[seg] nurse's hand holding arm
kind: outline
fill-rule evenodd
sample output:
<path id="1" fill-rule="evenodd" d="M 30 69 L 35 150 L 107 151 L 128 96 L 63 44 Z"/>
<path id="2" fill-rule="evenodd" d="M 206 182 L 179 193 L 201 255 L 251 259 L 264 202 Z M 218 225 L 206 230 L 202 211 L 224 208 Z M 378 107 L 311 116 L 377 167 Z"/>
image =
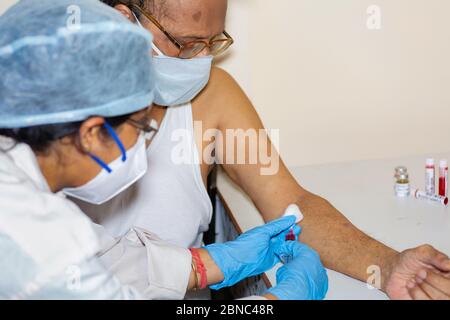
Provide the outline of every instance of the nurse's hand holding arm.
<path id="1" fill-rule="evenodd" d="M 280 257 L 287 255 L 294 259 L 281 267 L 277 273 L 277 286 L 268 290 L 264 297 L 270 299 L 297 300 L 320 300 L 324 298 L 328 289 L 328 279 L 327 274 L 318 254 L 312 249 L 306 245 L 295 241 L 285 241 L 286 235 L 293 226 L 297 237 L 301 230 L 295 223 L 295 217 L 291 216 L 274 221 L 243 234 L 235 240 L 222 244 L 215 244 L 199 249 L 195 249 L 205 269 L 207 277 L 207 284 L 213 289 L 219 289 L 233 285 L 246 278 L 260 274 L 274 267 L 277 263 L 281 262 Z M 188 289 L 199 288 L 200 276 L 194 269 L 191 273 Z M 193 264 L 197 263 L 193 257 Z"/>
<path id="2" fill-rule="evenodd" d="M 294 300 L 320 300 L 324 299 L 328 289 L 328 279 L 326 270 L 322 264 L 319 256 L 316 251 L 304 244 L 294 241 L 290 241 L 280 248 L 282 252 L 279 254 L 289 254 L 294 259 L 281 267 L 277 272 L 277 285 L 267 291 L 266 298 L 271 299 Z"/>
<path id="3" fill-rule="evenodd" d="M 291 227 L 294 227 L 295 234 L 299 234 L 300 228 L 295 225 L 295 217 L 292 216 L 283 218 L 253 229 L 243 234 L 235 240 L 221 244 L 215 244 L 207 246 L 202 249 L 198 249 L 207 270 L 208 280 L 208 284 L 215 284 L 209 287 L 215 290 L 231 286 L 246 278 L 260 274 L 274 267 L 280 260 L 277 253 L 280 251 L 280 246 L 284 244 L 286 235 Z M 205 264 L 209 264 L 209 270 L 207 265 Z"/>

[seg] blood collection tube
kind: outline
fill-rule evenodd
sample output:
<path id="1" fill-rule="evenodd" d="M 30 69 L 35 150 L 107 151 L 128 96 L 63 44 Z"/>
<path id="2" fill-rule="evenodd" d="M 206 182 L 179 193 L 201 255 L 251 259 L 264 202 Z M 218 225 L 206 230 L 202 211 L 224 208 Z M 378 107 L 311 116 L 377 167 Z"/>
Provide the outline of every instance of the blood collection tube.
<path id="1" fill-rule="evenodd" d="M 286 241 L 294 241 L 296 240 L 296 236 L 294 232 L 294 230 L 292 227 L 289 231 L 289 232 L 286 236 Z"/>
<path id="2" fill-rule="evenodd" d="M 435 186 L 436 182 L 435 165 L 435 160 L 430 158 L 426 160 L 426 172 L 425 177 L 426 175 L 425 182 L 425 190 L 428 195 L 434 195 L 436 194 L 436 190 Z"/>
<path id="3" fill-rule="evenodd" d="M 412 192 L 412 196 L 417 199 L 423 200 L 427 200 L 432 202 L 436 202 L 446 206 L 448 205 L 448 197 L 441 196 L 437 195 L 430 195 L 425 192 L 421 191 L 418 189 L 416 189 L 416 190 Z"/>
<path id="4" fill-rule="evenodd" d="M 439 172 L 439 195 L 445 197 L 449 196 L 448 195 L 448 164 L 447 160 L 442 160 L 440 161 Z"/>
<path id="5" fill-rule="evenodd" d="M 302 221 L 304 217 L 300 210 L 298 206 L 294 204 L 290 204 L 292 205 L 289 205 L 284 214 L 283 217 L 294 215 L 296 218 L 296 224 L 297 224 Z M 286 236 L 286 241 L 294 241 L 296 240 L 296 236 L 293 228 L 291 228 Z M 280 257 L 281 261 L 285 264 L 290 262 L 292 260 L 292 256 L 288 254 L 282 254 Z"/>
<path id="6" fill-rule="evenodd" d="M 290 204 L 292 205 L 289 205 L 285 212 L 283 216 L 286 217 L 286 216 L 290 216 L 292 215 L 296 217 L 296 224 L 302 221 L 304 217 L 300 210 L 298 206 L 294 204 Z M 295 241 L 296 239 L 295 233 L 293 228 L 291 228 L 286 236 L 286 241 Z"/>

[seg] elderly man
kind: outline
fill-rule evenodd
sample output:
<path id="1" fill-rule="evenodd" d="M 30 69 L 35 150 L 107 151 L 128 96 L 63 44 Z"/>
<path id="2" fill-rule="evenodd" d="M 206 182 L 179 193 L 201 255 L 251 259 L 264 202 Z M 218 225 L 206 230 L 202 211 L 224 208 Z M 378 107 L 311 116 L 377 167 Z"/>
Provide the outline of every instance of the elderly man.
<path id="1" fill-rule="evenodd" d="M 161 128 L 148 149 L 149 169 L 147 176 L 134 187 L 101 207 L 80 204 L 94 220 L 102 224 L 114 235 L 119 235 L 132 226 L 144 227 L 154 232 L 164 239 L 187 247 L 201 245 L 201 233 L 206 231 L 211 218 L 211 206 L 205 187 L 208 175 L 213 166 L 210 161 L 205 161 L 203 149 L 210 147 L 211 142 L 198 137 L 213 131 L 216 143 L 220 134 L 223 145 L 227 147 L 227 129 L 263 129 L 263 125 L 252 104 L 233 78 L 223 70 L 211 67 L 211 57 L 223 53 L 232 43 L 231 37 L 225 30 L 227 0 L 103 0 L 114 7 L 131 21 L 140 25 L 154 34 L 153 54 L 156 58 L 157 71 L 161 79 L 157 104 L 171 108 L 156 106 L 149 112 Z M 296 203 L 304 216 L 300 241 L 309 245 L 319 252 L 326 267 L 363 281 L 367 279 L 367 267 L 374 265 L 380 266 L 382 272 L 381 289 L 393 299 L 450 299 L 450 261 L 447 256 L 430 246 L 426 245 L 399 253 L 366 235 L 354 226 L 326 200 L 304 189 L 292 176 L 282 162 L 273 174 L 261 174 L 267 163 L 240 163 L 224 161 L 232 150 L 216 144 L 215 158 L 225 171 L 251 198 L 265 220 L 270 221 L 282 215 L 288 204 Z M 193 161 L 177 161 L 174 150 L 184 143 L 182 150 L 188 150 L 187 158 Z M 188 133 L 188 139 L 177 140 L 177 133 L 181 131 Z M 246 155 L 254 151 L 249 146 L 245 146 Z M 194 124 L 201 123 L 201 131 Z"/>

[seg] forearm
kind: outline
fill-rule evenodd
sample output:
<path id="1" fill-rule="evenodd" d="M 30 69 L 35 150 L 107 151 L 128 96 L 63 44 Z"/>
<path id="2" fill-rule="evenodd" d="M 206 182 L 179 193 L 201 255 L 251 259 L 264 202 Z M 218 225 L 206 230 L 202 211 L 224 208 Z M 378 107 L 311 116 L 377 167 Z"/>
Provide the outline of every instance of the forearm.
<path id="1" fill-rule="evenodd" d="M 296 203 L 300 208 L 305 218 L 301 223 L 303 230 L 299 240 L 307 244 L 319 252 L 323 263 L 328 268 L 348 275 L 362 281 L 366 281 L 371 275 L 367 273 L 369 266 L 379 266 L 381 273 L 381 288 L 384 289 L 385 281 L 388 277 L 392 260 L 397 256 L 397 252 L 368 236 L 358 229 L 326 200 L 313 194 L 302 188 L 298 184 L 285 167 L 281 164 L 279 173 L 274 177 L 270 176 L 264 177 L 256 174 L 249 176 L 235 172 L 236 167 L 224 166 L 226 171 L 231 173 L 230 177 L 250 196 L 266 221 L 271 221 L 281 216 L 289 204 Z"/>
<path id="2" fill-rule="evenodd" d="M 397 255 L 396 251 L 386 246 L 365 234 L 357 228 L 326 200 L 310 193 L 306 193 L 299 198 L 297 202 L 304 216 L 304 220 L 300 223 L 303 229 L 299 240 L 309 245 L 317 251 L 318 251 L 325 266 L 330 269 L 346 274 L 362 281 L 367 281 L 369 275 L 367 271 L 370 266 L 379 266 L 381 271 L 381 287 L 384 288 L 384 281 L 389 273 L 391 268 L 391 264 Z"/>
<path id="3" fill-rule="evenodd" d="M 222 282 L 224 278 L 223 274 L 209 254 L 207 250 L 203 249 L 197 249 L 198 252 L 206 270 L 207 282 L 208 285 L 211 285 Z M 188 285 L 188 291 L 199 287 L 198 281 L 196 284 L 197 279 L 200 279 L 200 274 L 195 272 L 192 268 L 191 272 Z"/>

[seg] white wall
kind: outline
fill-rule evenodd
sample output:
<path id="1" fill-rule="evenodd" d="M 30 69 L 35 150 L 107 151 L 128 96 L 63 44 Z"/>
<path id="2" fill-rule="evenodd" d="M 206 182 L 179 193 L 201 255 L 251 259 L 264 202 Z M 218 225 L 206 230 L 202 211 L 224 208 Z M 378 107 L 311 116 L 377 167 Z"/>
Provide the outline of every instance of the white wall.
<path id="1" fill-rule="evenodd" d="M 237 39 L 234 48 L 220 64 L 236 77 L 252 99 L 266 126 L 281 129 L 281 152 L 289 165 L 299 165 L 373 158 L 395 157 L 403 155 L 450 151 L 450 122 L 450 0 L 230 0 L 227 30 Z M 370 31 L 366 25 L 368 5 L 379 5 L 382 11 L 382 30 Z M 9 5 L 16 0 L 0 0 L 0 13 Z"/>
<path id="2" fill-rule="evenodd" d="M 289 165 L 298 165 L 375 158 L 393 157 L 450 150 L 450 40 L 450 1 L 446 0 L 268 0 L 231 0 L 227 27 L 237 40 L 235 53 L 223 64 L 247 89 L 266 126 L 281 129 L 281 152 Z M 367 7 L 376 3 L 382 10 L 382 30 L 370 31 L 367 27 Z"/>

